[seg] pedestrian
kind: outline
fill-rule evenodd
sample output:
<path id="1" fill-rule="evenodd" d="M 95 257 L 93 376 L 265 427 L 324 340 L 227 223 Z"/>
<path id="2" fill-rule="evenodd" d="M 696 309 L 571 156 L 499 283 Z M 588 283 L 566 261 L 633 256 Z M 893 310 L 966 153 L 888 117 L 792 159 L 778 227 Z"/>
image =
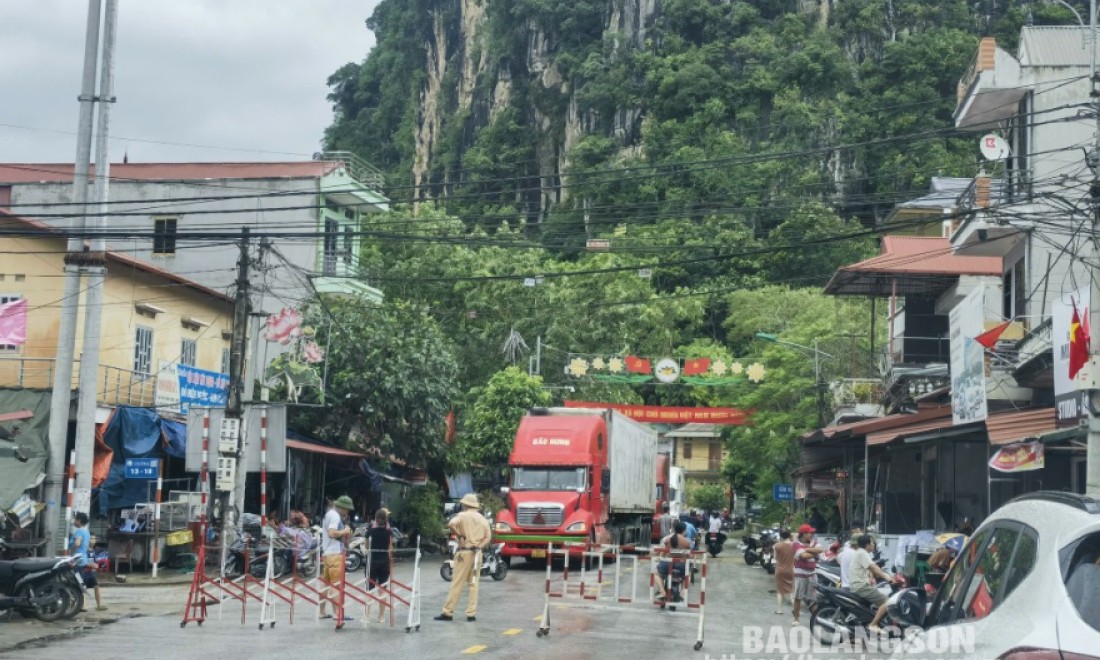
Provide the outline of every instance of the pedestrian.
<path id="1" fill-rule="evenodd" d="M 662 539 L 666 538 L 672 531 L 673 522 L 672 517 L 670 514 L 670 504 L 666 502 L 662 504 L 662 513 L 658 518 L 658 524 L 659 538 Z"/>
<path id="2" fill-rule="evenodd" d="M 457 537 L 458 545 L 454 560 L 454 567 L 451 586 L 440 615 L 434 618 L 439 621 L 452 621 L 454 612 L 464 586 L 469 586 L 469 592 L 466 613 L 467 621 L 476 621 L 479 573 L 481 566 L 482 551 L 488 546 L 491 538 L 491 531 L 488 521 L 480 512 L 480 504 L 476 494 L 471 493 L 466 495 L 460 500 L 463 510 L 452 518 L 448 524 L 449 531 Z"/>
<path id="3" fill-rule="evenodd" d="M 783 615 L 783 604 L 785 600 L 793 600 L 794 584 L 794 550 L 790 530 L 784 528 L 779 531 L 779 541 L 773 547 L 775 562 L 775 578 L 777 608 L 775 614 Z M 795 604 L 792 602 L 792 611 Z"/>
<path id="4" fill-rule="evenodd" d="M 813 606 L 816 601 L 816 565 L 817 557 L 823 550 L 814 538 L 815 528 L 809 524 L 804 524 L 799 527 L 797 539 L 793 544 L 794 552 L 794 600 L 792 614 L 792 626 L 798 626 L 801 607 L 804 603 L 808 610 L 812 610 Z"/>
<path id="5" fill-rule="evenodd" d="M 92 560 L 91 536 L 87 527 L 89 518 L 86 513 L 79 511 L 73 514 L 73 523 L 74 529 L 69 546 L 69 554 L 79 558 L 77 562 L 85 587 L 93 588 L 97 611 L 104 611 L 108 608 L 102 604 L 100 587 L 96 575 L 99 566 Z"/>
<path id="6" fill-rule="evenodd" d="M 367 533 L 370 552 L 368 556 L 369 570 L 369 587 L 373 589 L 383 598 L 386 593 L 386 587 L 389 583 L 393 559 L 394 537 L 392 529 L 389 524 L 389 511 L 384 508 L 380 508 L 375 515 L 373 523 Z M 380 607 L 378 621 L 382 622 L 388 603 L 379 602 Z"/>
<path id="7" fill-rule="evenodd" d="M 322 565 L 322 579 L 328 586 L 319 606 L 319 618 L 331 618 L 326 612 L 326 604 L 332 600 L 338 616 L 343 616 L 343 605 L 334 601 L 336 589 L 343 584 L 345 565 L 345 540 L 352 535 L 353 530 L 345 524 L 344 520 L 354 507 L 352 500 L 347 495 L 343 495 L 332 502 L 332 506 L 326 513 L 322 522 L 322 539 L 321 543 Z"/>

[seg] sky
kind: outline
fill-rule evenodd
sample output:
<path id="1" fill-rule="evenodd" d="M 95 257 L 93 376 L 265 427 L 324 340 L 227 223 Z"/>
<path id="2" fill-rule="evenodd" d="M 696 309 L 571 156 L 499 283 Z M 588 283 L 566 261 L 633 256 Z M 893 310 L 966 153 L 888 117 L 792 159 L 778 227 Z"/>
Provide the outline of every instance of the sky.
<path id="1" fill-rule="evenodd" d="M 115 75 L 116 104 L 112 107 L 110 159 L 119 163 L 125 152 L 131 162 L 294 160 L 307 159 L 319 149 L 324 130 L 332 121 L 326 78 L 347 62 L 361 62 L 375 42 L 364 23 L 380 0 L 120 0 Z M 0 0 L 0 162 L 70 162 L 74 160 L 88 0 Z"/>

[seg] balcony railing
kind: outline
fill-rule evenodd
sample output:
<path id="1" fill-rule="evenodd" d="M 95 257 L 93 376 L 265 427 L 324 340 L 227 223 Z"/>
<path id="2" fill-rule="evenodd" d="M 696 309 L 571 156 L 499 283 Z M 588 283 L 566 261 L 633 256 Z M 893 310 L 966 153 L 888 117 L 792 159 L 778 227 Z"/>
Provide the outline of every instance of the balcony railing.
<path id="1" fill-rule="evenodd" d="M 156 374 L 146 374 L 107 365 L 98 365 L 96 382 L 96 399 L 99 404 L 110 405 L 155 406 Z M 32 389 L 52 389 L 56 360 L 52 358 L 34 358 L 18 356 L 0 356 L 0 387 L 12 387 Z M 78 386 L 79 360 L 75 360 L 70 388 L 75 390 Z"/>
<path id="2" fill-rule="evenodd" d="M 349 151 L 327 151 L 315 155 L 313 159 L 329 162 L 337 162 L 343 164 L 349 176 L 375 191 L 382 192 L 386 186 L 385 175 L 381 170 Z"/>
<path id="3" fill-rule="evenodd" d="M 830 385 L 833 395 L 835 408 L 842 408 L 859 404 L 881 404 L 885 395 L 884 381 L 877 379 L 849 378 L 836 381 Z"/>

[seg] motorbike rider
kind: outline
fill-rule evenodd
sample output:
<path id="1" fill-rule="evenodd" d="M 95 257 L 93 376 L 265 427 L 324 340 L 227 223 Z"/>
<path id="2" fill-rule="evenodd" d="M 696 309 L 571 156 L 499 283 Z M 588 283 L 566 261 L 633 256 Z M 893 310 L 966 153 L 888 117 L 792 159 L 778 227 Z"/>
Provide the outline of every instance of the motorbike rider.
<path id="1" fill-rule="evenodd" d="M 657 571 L 660 578 L 658 583 L 661 594 L 657 598 L 663 602 L 669 600 L 666 588 L 670 566 L 675 580 L 682 580 L 684 576 L 686 563 L 682 561 L 673 562 L 668 559 L 664 559 L 657 563 Z M 662 539 L 662 547 L 667 550 L 692 550 L 692 544 L 685 534 L 688 523 L 681 521 L 676 521 L 671 534 Z M 674 602 L 681 600 L 677 598 Z"/>
<path id="2" fill-rule="evenodd" d="M 691 544 L 690 549 L 694 550 L 696 547 L 696 541 L 698 534 L 698 529 L 689 519 L 684 519 L 679 522 L 683 522 L 685 526 L 685 530 L 683 534 Z"/>
<path id="3" fill-rule="evenodd" d="M 717 535 L 720 544 L 725 544 L 726 536 L 722 531 L 723 520 L 717 511 L 712 511 L 708 521 L 708 533 Z"/>
<path id="4" fill-rule="evenodd" d="M 840 571 L 841 587 L 845 589 L 850 589 L 850 566 L 852 555 L 858 548 L 858 539 L 863 534 L 863 530 L 858 527 L 853 527 L 848 541 L 837 555 L 837 561 Z"/>
<path id="5" fill-rule="evenodd" d="M 673 529 L 673 520 L 670 514 L 670 504 L 666 502 L 662 504 L 662 514 L 659 516 L 657 521 L 659 533 L 659 537 L 663 539 L 671 533 Z"/>
<path id="6" fill-rule="evenodd" d="M 879 624 L 887 612 L 888 601 L 887 596 L 876 588 L 876 579 L 892 581 L 896 578 L 887 574 L 875 563 L 871 555 L 876 547 L 876 542 L 870 534 L 864 534 L 858 537 L 858 549 L 853 553 L 850 566 L 851 592 L 870 602 L 877 610 L 873 619 L 868 626 L 868 630 L 874 633 L 882 632 Z"/>

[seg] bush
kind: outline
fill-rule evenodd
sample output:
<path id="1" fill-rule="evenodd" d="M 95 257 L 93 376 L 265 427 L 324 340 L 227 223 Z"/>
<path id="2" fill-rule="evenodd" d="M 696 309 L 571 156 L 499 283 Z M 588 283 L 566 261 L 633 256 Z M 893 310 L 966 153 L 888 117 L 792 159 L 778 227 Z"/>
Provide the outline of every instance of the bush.
<path id="1" fill-rule="evenodd" d="M 696 487 L 691 491 L 689 503 L 691 507 L 709 512 L 720 510 L 728 506 L 728 499 L 722 486 L 717 484 L 703 484 Z"/>
<path id="2" fill-rule="evenodd" d="M 446 533 L 446 523 L 443 513 L 443 501 L 441 493 L 437 485 L 430 482 L 424 486 L 412 489 L 403 511 L 403 520 L 410 536 L 417 535 L 425 542 L 438 542 L 444 540 Z"/>
<path id="3" fill-rule="evenodd" d="M 505 508 L 505 501 L 498 493 L 490 490 L 484 490 L 477 493 L 481 506 L 482 512 L 489 512 L 495 518 L 500 511 Z"/>

